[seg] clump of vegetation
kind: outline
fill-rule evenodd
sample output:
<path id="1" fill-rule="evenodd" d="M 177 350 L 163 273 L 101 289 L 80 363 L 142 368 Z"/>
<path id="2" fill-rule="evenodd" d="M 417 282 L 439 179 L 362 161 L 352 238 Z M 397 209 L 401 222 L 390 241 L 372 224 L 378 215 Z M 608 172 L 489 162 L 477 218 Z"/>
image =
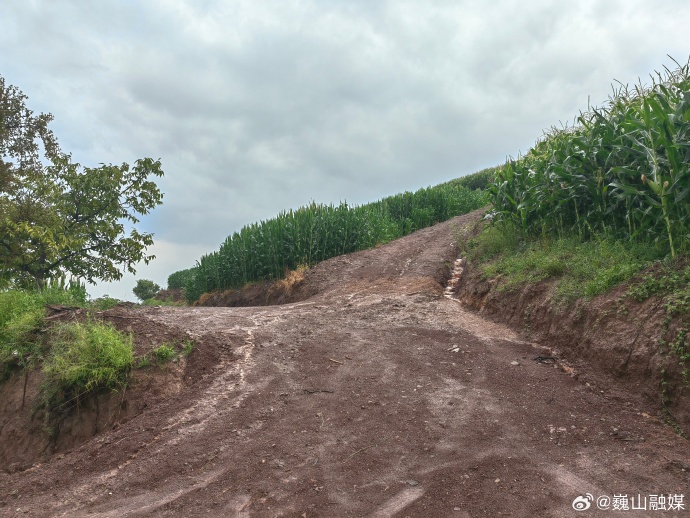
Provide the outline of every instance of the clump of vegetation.
<path id="1" fill-rule="evenodd" d="M 184 290 L 187 284 L 193 281 L 194 273 L 194 268 L 182 270 L 169 275 L 167 282 L 167 290 Z"/>
<path id="2" fill-rule="evenodd" d="M 659 261 L 654 268 L 631 285 L 627 293 L 630 298 L 640 302 L 653 297 L 659 297 L 666 314 L 661 331 L 660 345 L 675 355 L 678 359 L 686 386 L 690 387 L 690 344 L 688 333 L 690 326 L 690 266 L 684 258 L 681 262 L 675 261 Z M 671 322 L 676 322 L 672 328 Z"/>
<path id="3" fill-rule="evenodd" d="M 85 293 L 81 287 L 74 285 L 67 289 L 59 285 L 52 284 L 41 290 L 12 290 L 0 291 L 0 374 L 0 379 L 4 379 L 9 373 L 13 366 L 25 367 L 32 366 L 43 357 L 45 347 L 44 340 L 40 337 L 46 305 L 85 306 Z"/>
<path id="4" fill-rule="evenodd" d="M 142 305 L 147 306 L 187 306 L 186 302 L 182 301 L 178 301 L 171 299 L 149 299 L 142 302 Z"/>
<path id="5" fill-rule="evenodd" d="M 171 360 L 176 356 L 176 351 L 174 347 L 167 343 L 159 345 L 156 349 L 153 350 L 153 355 L 157 363 L 161 364 Z"/>
<path id="6" fill-rule="evenodd" d="M 673 263 L 659 261 L 661 262 L 656 263 L 654 271 L 650 272 L 643 276 L 629 288 L 628 295 L 633 299 L 641 302 L 653 296 L 659 295 L 665 297 L 669 295 L 679 299 L 690 287 L 690 265 L 679 268 Z"/>
<path id="7" fill-rule="evenodd" d="M 139 279 L 136 285 L 132 290 L 135 295 L 139 300 L 144 301 L 151 299 L 158 293 L 161 289 L 159 285 L 150 280 L 144 279 Z"/>
<path id="8" fill-rule="evenodd" d="M 577 236 L 554 238 L 544 238 L 521 242 L 516 233 L 490 226 L 476 238 L 469 242 L 467 252 L 470 259 L 480 263 L 484 277 L 500 278 L 499 289 L 509 290 L 518 288 L 528 283 L 535 283 L 547 279 L 557 279 L 556 295 L 558 300 L 569 301 L 582 297 L 592 297 L 604 293 L 613 287 L 632 278 L 659 256 L 658 248 L 644 243 L 626 242 L 601 236 L 583 243 Z"/>
<path id="9" fill-rule="evenodd" d="M 192 340 L 187 340 L 182 343 L 182 345 L 183 353 L 185 357 L 189 357 L 193 351 L 195 347 L 195 342 Z"/>
<path id="10" fill-rule="evenodd" d="M 51 329 L 51 346 L 44 359 L 42 369 L 45 376 L 44 391 L 50 403 L 61 402 L 71 402 L 75 405 L 86 396 L 101 390 L 123 388 L 126 384 L 128 374 L 134 363 L 132 337 L 119 332 L 111 325 L 94 321 L 88 321 L 84 323 L 76 322 L 57 325 Z"/>
<path id="11" fill-rule="evenodd" d="M 170 343 L 166 342 L 159 345 L 148 354 L 137 358 L 136 364 L 137 368 L 149 367 L 152 363 L 152 359 L 157 365 L 160 365 L 173 360 L 178 357 L 178 352 L 185 357 L 190 356 L 193 351 L 195 344 L 193 340 L 186 340 L 179 343 Z"/>
<path id="12" fill-rule="evenodd" d="M 141 261 L 147 263 L 154 257 L 145 252 L 153 243 L 153 235 L 133 228 L 141 218 L 162 203 L 162 194 L 152 179 L 163 175 L 161 161 L 148 158 L 137 159 L 133 165 L 102 164 L 98 167 L 85 167 L 72 161 L 71 156 L 61 150 L 49 126 L 53 118 L 50 114 L 36 114 L 26 106 L 27 97 L 17 88 L 0 78 L 0 382 L 16 369 L 40 367 L 45 375 L 43 391 L 46 409 L 59 402 L 78 400 L 96 391 L 124 386 L 133 358 L 131 338 L 104 324 L 88 318 L 82 323 L 59 324 L 48 328 L 45 322 L 45 305 L 73 306 L 97 310 L 107 309 L 120 302 L 106 297 L 88 304 L 85 287 L 79 283 L 66 283 L 65 274 L 90 282 L 119 280 L 125 270 L 135 274 L 134 266 Z"/>

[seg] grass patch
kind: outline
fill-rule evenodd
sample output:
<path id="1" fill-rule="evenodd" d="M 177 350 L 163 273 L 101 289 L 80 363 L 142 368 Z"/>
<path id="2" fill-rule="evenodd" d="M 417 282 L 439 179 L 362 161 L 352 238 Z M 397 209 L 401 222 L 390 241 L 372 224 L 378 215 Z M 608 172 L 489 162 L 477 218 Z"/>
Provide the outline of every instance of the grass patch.
<path id="1" fill-rule="evenodd" d="M 135 367 L 138 369 L 144 368 L 148 367 L 152 365 L 150 358 L 146 355 L 144 355 L 136 358 L 135 363 Z"/>
<path id="2" fill-rule="evenodd" d="M 51 329 L 52 337 L 50 351 L 45 357 L 42 369 L 45 375 L 45 388 L 51 394 L 60 394 L 62 399 L 68 400 L 82 397 L 99 390 L 123 387 L 126 383 L 128 374 L 134 363 L 132 336 L 119 332 L 110 324 L 92 321 L 83 323 L 75 322 L 58 325 Z"/>
<path id="3" fill-rule="evenodd" d="M 518 232 L 508 226 L 495 225 L 487 228 L 466 246 L 469 259 L 480 264 L 484 278 L 500 278 L 499 289 L 508 291 L 517 289 L 529 283 L 536 283 L 548 279 L 556 279 L 556 298 L 560 301 L 570 301 L 584 297 L 590 298 L 606 292 L 617 285 L 630 279 L 660 256 L 660 252 L 654 245 L 622 241 L 603 236 L 598 236 L 585 242 L 574 236 L 559 238 L 542 237 L 524 242 L 520 241 Z"/>
<path id="4" fill-rule="evenodd" d="M 167 362 L 173 359 L 176 355 L 176 351 L 174 347 L 170 344 L 164 343 L 159 346 L 153 350 L 153 355 L 157 363 L 160 364 Z"/>
<path id="5" fill-rule="evenodd" d="M 628 295 L 635 300 L 640 302 L 657 295 L 664 296 L 672 295 L 676 298 L 680 299 L 685 295 L 690 295 L 689 289 L 690 285 L 690 265 L 684 265 L 680 264 L 676 261 L 665 262 L 659 261 L 655 266 L 654 270 L 643 276 L 639 281 L 632 285 L 628 291 Z"/>
<path id="6" fill-rule="evenodd" d="M 132 337 L 116 330 L 112 325 L 90 320 L 86 322 L 70 322 L 53 326 L 49 333 L 49 345 L 46 349 L 41 366 L 44 376 L 39 396 L 32 411 L 42 413 L 44 424 L 44 430 L 53 437 L 56 430 L 56 424 L 63 415 L 79 405 L 90 395 L 106 390 L 124 390 L 134 361 Z"/>
<path id="7" fill-rule="evenodd" d="M 194 340 L 184 340 L 186 341 L 170 343 L 166 342 L 161 344 L 147 354 L 136 358 L 136 368 L 143 368 L 151 366 L 155 362 L 156 365 L 161 365 L 170 361 L 173 361 L 180 356 L 189 357 L 195 346 Z"/>
<path id="8" fill-rule="evenodd" d="M 13 366 L 25 367 L 32 365 L 43 357 L 45 346 L 40 337 L 46 305 L 84 306 L 85 301 L 82 295 L 73 290 L 66 290 L 59 288 L 49 288 L 39 291 L 11 290 L 0 291 L 0 380 L 4 379 Z"/>
<path id="9" fill-rule="evenodd" d="M 192 340 L 187 340 L 182 343 L 183 353 L 185 357 L 189 357 L 193 351 L 195 346 L 195 342 Z"/>

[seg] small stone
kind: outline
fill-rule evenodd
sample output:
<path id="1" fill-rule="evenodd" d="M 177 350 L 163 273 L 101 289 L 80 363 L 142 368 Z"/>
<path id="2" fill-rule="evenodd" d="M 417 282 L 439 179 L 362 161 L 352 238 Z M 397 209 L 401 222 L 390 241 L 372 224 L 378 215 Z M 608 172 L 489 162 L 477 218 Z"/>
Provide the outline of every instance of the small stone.
<path id="1" fill-rule="evenodd" d="M 513 361 L 512 360 L 511 365 L 516 366 L 520 365 L 521 364 L 517 361 Z"/>

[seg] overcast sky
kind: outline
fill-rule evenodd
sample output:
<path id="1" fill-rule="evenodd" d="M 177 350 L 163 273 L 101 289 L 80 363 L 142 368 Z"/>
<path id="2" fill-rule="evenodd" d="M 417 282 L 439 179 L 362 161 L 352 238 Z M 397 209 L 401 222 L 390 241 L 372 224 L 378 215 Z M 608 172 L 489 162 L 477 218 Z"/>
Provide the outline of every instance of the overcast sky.
<path id="1" fill-rule="evenodd" d="M 363 203 L 394 193 L 429 186 L 494 165 L 529 149 L 546 128 L 573 120 L 579 111 L 606 101 L 614 80 L 632 84 L 673 63 L 667 54 L 684 63 L 690 54 L 690 3 L 685 0 L 513 1 L 237 0 L 2 0 L 0 7 L 0 75 L 29 96 L 28 107 L 55 115 L 52 127 L 62 147 L 83 165 L 129 162 L 147 156 L 162 160 L 165 177 L 159 182 L 165 203 L 142 221 L 139 229 L 155 233 L 155 262 L 139 268 L 136 278 L 148 278 L 164 286 L 170 273 L 188 267 L 244 225 L 313 201 Z M 132 299 L 135 277 L 128 275 L 119 283 L 88 288 L 91 295 Z"/>

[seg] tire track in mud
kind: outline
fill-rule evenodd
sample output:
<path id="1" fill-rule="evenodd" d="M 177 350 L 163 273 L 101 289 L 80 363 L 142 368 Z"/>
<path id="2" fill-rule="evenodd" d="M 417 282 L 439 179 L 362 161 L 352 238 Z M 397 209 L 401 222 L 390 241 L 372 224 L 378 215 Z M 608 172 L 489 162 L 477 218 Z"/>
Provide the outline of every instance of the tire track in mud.
<path id="1" fill-rule="evenodd" d="M 247 315 L 246 319 L 251 321 L 251 325 L 239 324 L 229 328 L 223 328 L 224 322 L 215 320 L 206 320 L 206 333 L 196 336 L 201 339 L 210 333 L 217 339 L 230 341 L 239 337 L 243 338 L 243 344 L 232 348 L 232 356 L 223 355 L 216 369 L 218 373 L 193 406 L 189 407 L 179 414 L 170 417 L 166 425 L 162 427 L 161 432 L 175 431 L 175 436 L 160 444 L 157 450 L 162 451 L 189 437 L 202 433 L 213 421 L 223 420 L 241 405 L 252 394 L 263 389 L 266 384 L 254 383 L 251 387 L 247 387 L 247 378 L 255 365 L 254 354 L 256 346 L 255 331 L 270 328 L 285 321 L 284 315 L 271 311 L 255 311 Z M 213 327 L 220 328 L 213 331 Z"/>

